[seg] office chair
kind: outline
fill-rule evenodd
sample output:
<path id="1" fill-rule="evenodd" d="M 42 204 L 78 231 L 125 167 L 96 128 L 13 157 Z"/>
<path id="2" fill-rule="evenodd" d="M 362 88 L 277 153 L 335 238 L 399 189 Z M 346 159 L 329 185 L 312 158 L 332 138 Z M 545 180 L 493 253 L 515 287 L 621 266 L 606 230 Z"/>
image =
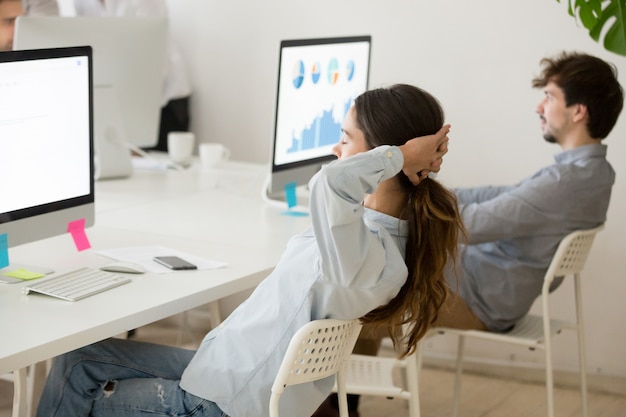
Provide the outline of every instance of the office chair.
<path id="1" fill-rule="evenodd" d="M 362 327 L 358 319 L 348 320 L 322 319 L 310 322 L 300 328 L 292 337 L 271 389 L 269 412 L 270 417 L 279 417 L 279 405 L 280 397 L 287 386 L 323 379 L 335 374 L 339 393 L 340 417 L 348 417 L 347 401 L 343 369 L 346 360 L 350 356 Z"/>
<path id="2" fill-rule="evenodd" d="M 391 357 L 372 356 L 352 354 L 345 366 L 346 392 L 352 394 L 379 396 L 383 396 L 387 398 L 400 398 L 408 401 L 409 417 L 420 417 L 420 410 L 418 380 L 418 373 L 421 366 L 420 343 L 417 347 L 415 352 L 402 359 L 398 359 Z M 393 379 L 394 372 L 399 372 L 404 375 L 404 384 L 396 384 Z"/>
<path id="3" fill-rule="evenodd" d="M 532 350 L 541 349 L 545 354 L 545 363 L 547 402 L 548 417 L 554 417 L 554 405 L 552 355 L 552 349 L 551 338 L 565 329 L 577 330 L 581 397 L 583 417 L 587 417 L 587 394 L 585 352 L 580 274 L 584 266 L 595 236 L 605 226 L 601 225 L 597 228 L 572 232 L 561 241 L 545 275 L 541 294 L 542 310 L 541 315 L 528 314 L 517 323 L 511 331 L 504 333 L 474 330 L 462 330 L 450 328 L 432 328 L 428 334 L 452 334 L 458 336 L 457 362 L 454 395 L 453 416 L 458 416 L 461 377 L 465 338 L 474 338 L 525 346 Z M 555 278 L 562 276 L 572 276 L 574 280 L 574 289 L 576 317 L 575 321 L 568 321 L 553 319 L 550 313 L 549 293 L 551 284 Z"/>
<path id="4" fill-rule="evenodd" d="M 176 346 L 182 346 L 185 332 L 189 331 L 192 342 L 195 346 L 199 346 L 200 343 L 195 336 L 192 329 L 190 329 L 189 318 L 190 311 L 185 311 L 180 314 L 180 323 L 177 336 Z M 207 304 L 209 311 L 209 321 L 211 325 L 211 329 L 217 328 L 222 323 L 222 316 L 218 299 Z"/>
<path id="5" fill-rule="evenodd" d="M 31 396 L 32 388 L 27 385 L 32 385 L 33 375 L 35 369 L 35 365 L 32 365 L 27 368 L 23 368 L 4 375 L 0 375 L 0 379 L 13 382 L 13 394 L 12 417 L 25 417 L 31 415 Z"/>

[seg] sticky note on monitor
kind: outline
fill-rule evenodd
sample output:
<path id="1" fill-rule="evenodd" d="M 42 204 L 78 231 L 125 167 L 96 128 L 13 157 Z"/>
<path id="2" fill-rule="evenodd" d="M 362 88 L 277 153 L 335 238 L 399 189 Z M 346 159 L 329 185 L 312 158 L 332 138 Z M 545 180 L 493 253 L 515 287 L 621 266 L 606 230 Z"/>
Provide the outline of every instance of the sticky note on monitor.
<path id="1" fill-rule="evenodd" d="M 89 241 L 85 232 L 85 218 L 68 223 L 68 231 L 71 235 L 78 251 L 89 249 L 91 246 Z"/>
<path id="2" fill-rule="evenodd" d="M 0 268 L 3 268 L 9 265 L 8 244 L 8 238 L 6 233 L 4 234 L 0 234 Z"/>
<path id="3" fill-rule="evenodd" d="M 296 191 L 297 183 L 295 182 L 286 183 L 284 188 L 285 192 L 285 196 L 288 208 L 291 208 L 297 206 L 297 195 Z"/>

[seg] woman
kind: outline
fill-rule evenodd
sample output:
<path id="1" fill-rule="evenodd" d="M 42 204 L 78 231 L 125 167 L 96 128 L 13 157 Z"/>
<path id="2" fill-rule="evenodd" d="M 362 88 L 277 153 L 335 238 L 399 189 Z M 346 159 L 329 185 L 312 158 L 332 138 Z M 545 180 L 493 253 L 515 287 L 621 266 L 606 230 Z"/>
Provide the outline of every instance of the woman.
<path id="1" fill-rule="evenodd" d="M 271 386 L 292 335 L 307 321 L 324 318 L 354 319 L 362 316 L 365 323 L 391 327 L 394 342 L 402 346 L 405 353 L 410 352 L 435 318 L 446 293 L 443 272 L 447 259 L 455 254 L 458 233 L 461 227 L 454 197 L 426 174 L 438 170 L 446 149 L 448 126 L 443 126 L 443 112 L 437 101 L 425 91 L 406 85 L 397 85 L 389 88 L 370 91 L 358 97 L 343 123 L 341 140 L 333 149 L 339 159 L 322 169 L 310 182 L 312 228 L 291 239 L 276 268 L 222 324 L 207 335 L 196 352 L 177 348 L 116 339 L 107 340 L 64 355 L 55 361 L 40 401 L 38 416 L 129 416 L 162 415 L 255 417 L 267 415 Z M 310 416 L 333 388 L 333 377 L 321 381 L 289 387 L 281 397 L 281 414 L 295 416 Z M 406 339 L 400 340 L 400 330 L 404 325 L 409 329 Z"/>

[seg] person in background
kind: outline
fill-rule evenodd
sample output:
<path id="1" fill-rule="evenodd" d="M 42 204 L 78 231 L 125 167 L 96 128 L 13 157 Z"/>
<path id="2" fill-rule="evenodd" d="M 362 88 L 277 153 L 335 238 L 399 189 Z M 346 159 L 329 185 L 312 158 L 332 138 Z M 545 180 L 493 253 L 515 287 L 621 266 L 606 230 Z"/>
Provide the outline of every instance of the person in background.
<path id="1" fill-rule="evenodd" d="M 291 239 L 275 269 L 219 327 L 209 332 L 196 352 L 124 339 L 110 339 L 79 349 L 56 358 L 41 396 L 37 415 L 41 417 L 69 416 L 191 415 L 201 417 L 262 417 L 268 415 L 272 385 L 292 336 L 305 324 L 312 320 L 331 318 L 349 320 L 359 318 L 365 323 L 384 326 L 400 350 L 406 354 L 411 353 L 436 316 L 447 290 L 443 274 L 449 259 L 455 259 L 461 224 L 456 200 L 451 192 L 427 175 L 429 171 L 438 171 L 447 147 L 448 125 L 444 126 L 443 110 L 435 98 L 419 88 L 402 84 L 366 92 L 359 96 L 345 117 L 340 142 L 332 149 L 339 159 L 323 167 L 310 181 L 310 210 L 312 226 Z M 281 414 L 296 417 L 310 416 L 331 391 L 335 377 L 289 387 L 281 397 Z"/>
<path id="2" fill-rule="evenodd" d="M 459 274 L 446 274 L 451 291 L 435 322 L 436 326 L 504 332 L 511 329 L 530 309 L 534 301 L 541 293 L 543 278 L 561 240 L 572 231 L 593 228 L 605 223 L 615 172 L 606 158 L 607 146 L 602 143 L 614 126 L 623 108 L 623 91 L 618 81 L 616 67 L 598 58 L 583 53 L 563 52 L 555 57 L 542 59 L 543 70 L 532 82 L 533 87 L 543 89 L 544 96 L 536 108 L 545 141 L 560 146 L 561 152 L 555 155 L 555 163 L 514 185 L 454 189 L 468 236 L 467 244 L 460 247 Z M 365 328 L 354 350 L 361 354 L 376 355 L 380 346 L 381 334 L 369 338 Z M 313 417 L 338 417 L 335 397 L 329 397 Z M 358 396 L 349 394 L 349 403 L 352 410 L 357 410 Z M 562 278 L 553 283 L 552 291 L 561 284 Z"/>
<path id="3" fill-rule="evenodd" d="M 162 151 L 167 151 L 167 134 L 172 131 L 188 131 L 190 126 L 190 99 L 192 92 L 191 85 L 186 72 L 186 68 L 181 54 L 170 33 L 168 40 L 168 62 L 164 78 L 162 102 L 158 142 L 156 146 L 150 149 Z M 78 16 L 156 17 L 168 17 L 168 12 L 166 0 L 74 0 L 75 11 Z"/>
<path id="4" fill-rule="evenodd" d="M 24 15 L 58 15 L 58 6 L 55 0 L 0 0 L 0 51 L 8 51 L 13 49 L 13 43 L 15 23 L 17 17 Z"/>
<path id="5" fill-rule="evenodd" d="M 22 0 L 23 7 L 26 15 L 36 16 L 39 15 L 45 15 L 52 16 L 59 15 L 59 9 L 58 4 L 56 0 Z"/>

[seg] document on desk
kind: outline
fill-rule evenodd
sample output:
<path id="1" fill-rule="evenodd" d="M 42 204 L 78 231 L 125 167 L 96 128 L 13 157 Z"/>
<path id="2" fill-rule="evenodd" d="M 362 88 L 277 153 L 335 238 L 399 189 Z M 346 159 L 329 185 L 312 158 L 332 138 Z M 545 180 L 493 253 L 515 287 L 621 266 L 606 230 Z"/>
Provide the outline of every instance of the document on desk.
<path id="1" fill-rule="evenodd" d="M 96 251 L 97 254 L 110 258 L 117 261 L 131 262 L 139 264 L 145 267 L 147 271 L 155 273 L 170 273 L 174 271 L 154 261 L 154 257 L 159 256 L 177 256 L 196 265 L 198 269 L 215 269 L 227 266 L 227 263 L 201 258 L 188 253 L 161 246 L 140 246 L 138 247 L 127 247 Z"/>

